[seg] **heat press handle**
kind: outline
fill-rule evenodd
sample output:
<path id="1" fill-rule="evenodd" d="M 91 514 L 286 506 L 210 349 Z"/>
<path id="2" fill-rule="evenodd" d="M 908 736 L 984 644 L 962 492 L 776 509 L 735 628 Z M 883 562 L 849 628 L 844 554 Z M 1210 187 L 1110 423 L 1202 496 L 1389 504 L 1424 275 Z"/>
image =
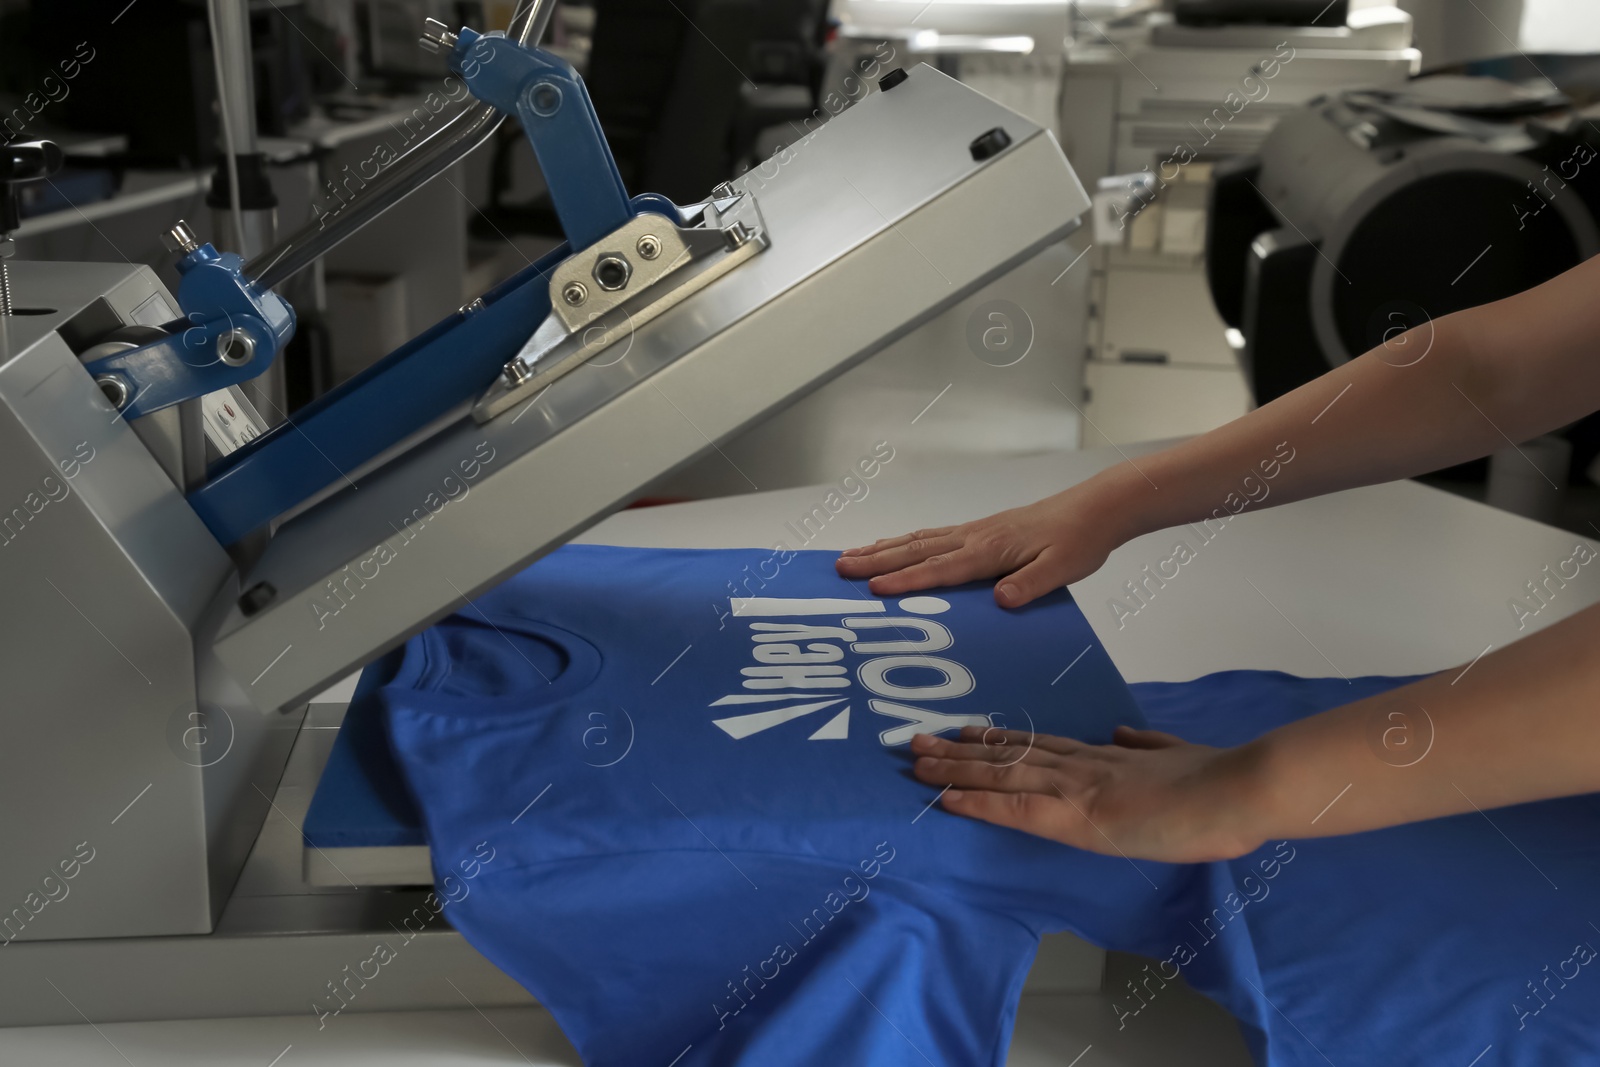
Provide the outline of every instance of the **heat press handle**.
<path id="1" fill-rule="evenodd" d="M 13 303 L 7 262 L 16 249 L 11 233 L 20 226 L 19 207 L 14 184 L 45 178 L 61 169 L 64 157 L 60 148 L 53 142 L 42 140 L 0 145 L 0 318 L 12 315 Z"/>
<path id="2" fill-rule="evenodd" d="M 60 171 L 65 155 L 55 142 L 42 140 L 0 145 L 0 234 L 8 235 L 21 224 L 14 184 L 41 179 Z"/>

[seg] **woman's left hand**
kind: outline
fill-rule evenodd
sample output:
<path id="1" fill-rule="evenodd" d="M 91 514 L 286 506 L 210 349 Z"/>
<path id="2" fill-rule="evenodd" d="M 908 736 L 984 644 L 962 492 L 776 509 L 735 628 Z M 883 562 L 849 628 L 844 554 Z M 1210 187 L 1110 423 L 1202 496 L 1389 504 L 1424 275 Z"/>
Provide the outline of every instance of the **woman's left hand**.
<path id="1" fill-rule="evenodd" d="M 994 728 L 966 727 L 957 741 L 924 734 L 912 738 L 916 777 L 929 784 L 950 787 L 941 796 L 942 807 L 951 812 L 1028 832 L 1090 851 L 1166 862 L 1199 862 L 1237 857 L 1260 847 L 1267 835 L 1257 830 L 1261 754 L 1253 745 L 1224 749 L 1190 743 L 1164 732 L 1118 727 L 1111 745 L 1091 745 L 1064 738 Z"/>

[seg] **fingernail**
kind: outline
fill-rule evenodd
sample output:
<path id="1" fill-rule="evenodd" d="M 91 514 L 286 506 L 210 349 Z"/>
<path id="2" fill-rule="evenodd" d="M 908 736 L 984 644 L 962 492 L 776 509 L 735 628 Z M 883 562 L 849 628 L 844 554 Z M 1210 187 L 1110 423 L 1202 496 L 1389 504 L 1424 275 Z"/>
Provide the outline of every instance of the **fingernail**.
<path id="1" fill-rule="evenodd" d="M 947 789 L 942 796 L 945 801 L 952 801 L 961 799 L 964 795 L 961 791 L 954 789 Z"/>
<path id="2" fill-rule="evenodd" d="M 1019 595 L 1018 589 L 1014 584 L 1006 583 L 999 586 L 999 592 L 1003 600 L 1010 602 L 1016 600 Z"/>

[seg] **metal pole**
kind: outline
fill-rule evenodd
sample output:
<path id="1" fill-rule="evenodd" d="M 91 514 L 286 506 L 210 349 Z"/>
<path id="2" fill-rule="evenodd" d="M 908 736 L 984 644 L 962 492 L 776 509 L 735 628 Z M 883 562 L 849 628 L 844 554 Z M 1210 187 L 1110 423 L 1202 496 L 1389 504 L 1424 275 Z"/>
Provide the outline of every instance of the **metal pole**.
<path id="1" fill-rule="evenodd" d="M 225 134 L 223 169 L 219 168 L 218 178 L 227 186 L 227 197 L 213 197 L 218 234 L 228 234 L 225 245 L 247 258 L 272 245 L 276 235 L 276 201 L 266 189 L 255 119 L 255 100 L 248 0 L 208 0 L 212 23 L 221 120 Z"/>
<path id="2" fill-rule="evenodd" d="M 221 123 L 224 136 L 223 152 L 208 200 L 220 245 L 247 258 L 270 246 L 276 238 L 276 198 L 272 191 L 259 146 L 255 117 L 255 100 L 248 0 L 208 0 Z M 283 362 L 278 360 L 266 373 L 244 384 L 245 393 L 271 425 L 281 421 L 286 411 L 286 386 Z"/>
<path id="3" fill-rule="evenodd" d="M 235 141 L 234 151 L 238 154 L 252 154 L 259 151 L 254 111 L 254 94 L 248 0 L 212 0 L 217 38 L 215 45 L 220 58 L 222 86 Z"/>

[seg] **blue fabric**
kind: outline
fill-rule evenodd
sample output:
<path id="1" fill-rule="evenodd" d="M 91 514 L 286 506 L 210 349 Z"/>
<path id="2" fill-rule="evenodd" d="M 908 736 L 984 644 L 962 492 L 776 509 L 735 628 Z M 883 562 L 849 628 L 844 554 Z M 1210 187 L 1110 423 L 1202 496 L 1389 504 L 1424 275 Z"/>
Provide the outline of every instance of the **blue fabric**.
<path id="1" fill-rule="evenodd" d="M 390 752 L 382 716 L 372 694 L 392 680 L 403 660 L 403 647 L 381 657 L 363 670 L 302 823 L 302 839 L 307 846 L 320 848 L 419 846 L 427 843 L 421 817 Z"/>
<path id="2" fill-rule="evenodd" d="M 1206 744 L 1235 745 L 1283 723 L 1405 683 L 1411 679 L 1303 679 L 1265 672 L 1230 672 L 1180 684 L 1124 686 L 1076 606 L 1062 593 L 1018 613 L 997 610 L 985 585 L 875 604 L 865 587 L 837 579 L 828 553 L 672 552 L 572 546 L 555 553 L 374 666 L 352 715 L 379 715 L 422 817 L 447 918 L 485 955 L 537 995 L 591 1065 L 1003 1064 L 1023 977 L 1042 931 L 1069 930 L 1098 944 L 1155 958 L 1135 984 L 1110 992 L 1120 1025 L 1130 1028 L 1177 975 L 1234 1013 L 1258 1064 L 1600 1064 L 1600 976 L 1588 965 L 1600 921 L 1600 801 L 1585 796 L 1342 838 L 1273 843 L 1227 864 L 1167 865 L 1094 855 L 945 814 L 908 772 L 905 744 L 880 737 L 925 712 L 991 716 L 1001 724 L 1104 743 L 1116 723 L 1148 724 Z M 830 614 L 802 618 L 730 613 L 731 597 L 849 599 Z M 875 674 L 872 662 L 910 654 L 949 660 L 971 672 L 972 691 L 960 695 L 960 667 L 905 666 Z M 747 715 L 825 704 L 746 734 Z M 933 700 L 867 693 L 866 684 L 946 695 Z M 842 627 L 853 632 L 788 635 L 773 626 Z M 804 695 L 780 702 L 714 702 L 782 692 Z M 905 619 L 886 629 L 859 619 Z"/>
<path id="3" fill-rule="evenodd" d="M 1468 814 L 1344 837 L 1297 840 L 1272 881 L 1264 881 L 1259 865 L 1278 851 L 1274 845 L 1225 865 L 1245 900 L 1253 885 L 1260 899 L 1243 904 L 1214 942 L 1249 945 L 1256 972 L 1227 975 L 1223 984 L 1184 967 L 1185 978 L 1234 1012 L 1258 1063 L 1278 1067 L 1377 1064 L 1469 1066 L 1600 1064 L 1600 841 L 1600 795 L 1587 795 Z M 1185 683 L 1141 683 L 1130 686 L 1152 726 L 1207 745 L 1235 745 L 1291 721 L 1407 683 L 1415 678 L 1300 678 L 1276 672 L 1233 671 Z M 1110 990 L 1120 1008 L 1135 1013 L 1142 1002 L 1129 990 Z M 1186 937 L 1199 953 L 1213 951 L 1199 932 Z M 1507 731 L 1515 729 L 1515 709 L 1507 709 Z M 1470 797 L 1473 782 L 1458 783 Z"/>
<path id="4" fill-rule="evenodd" d="M 1021 983 L 1044 929 L 1138 941 L 1141 918 L 1126 901 L 1178 902 L 1190 894 L 1194 871 L 1083 853 L 930 808 L 936 792 L 911 778 L 906 743 L 916 710 L 964 717 L 1106 742 L 1117 723 L 1143 724 L 1126 687 L 1077 608 L 1063 591 L 1019 613 L 1001 612 L 985 585 L 884 602 L 836 576 L 828 553 L 656 551 L 570 545 L 407 644 L 395 678 L 375 690 L 398 761 L 422 811 L 446 915 L 470 942 L 548 1006 L 589 1065 L 724 1064 L 1003 1064 Z M 816 616 L 752 614 L 795 607 L 746 605 L 732 615 L 729 596 L 841 601 Z M 749 715 L 826 704 L 752 733 Z M 796 623 L 818 629 L 786 641 Z"/>

